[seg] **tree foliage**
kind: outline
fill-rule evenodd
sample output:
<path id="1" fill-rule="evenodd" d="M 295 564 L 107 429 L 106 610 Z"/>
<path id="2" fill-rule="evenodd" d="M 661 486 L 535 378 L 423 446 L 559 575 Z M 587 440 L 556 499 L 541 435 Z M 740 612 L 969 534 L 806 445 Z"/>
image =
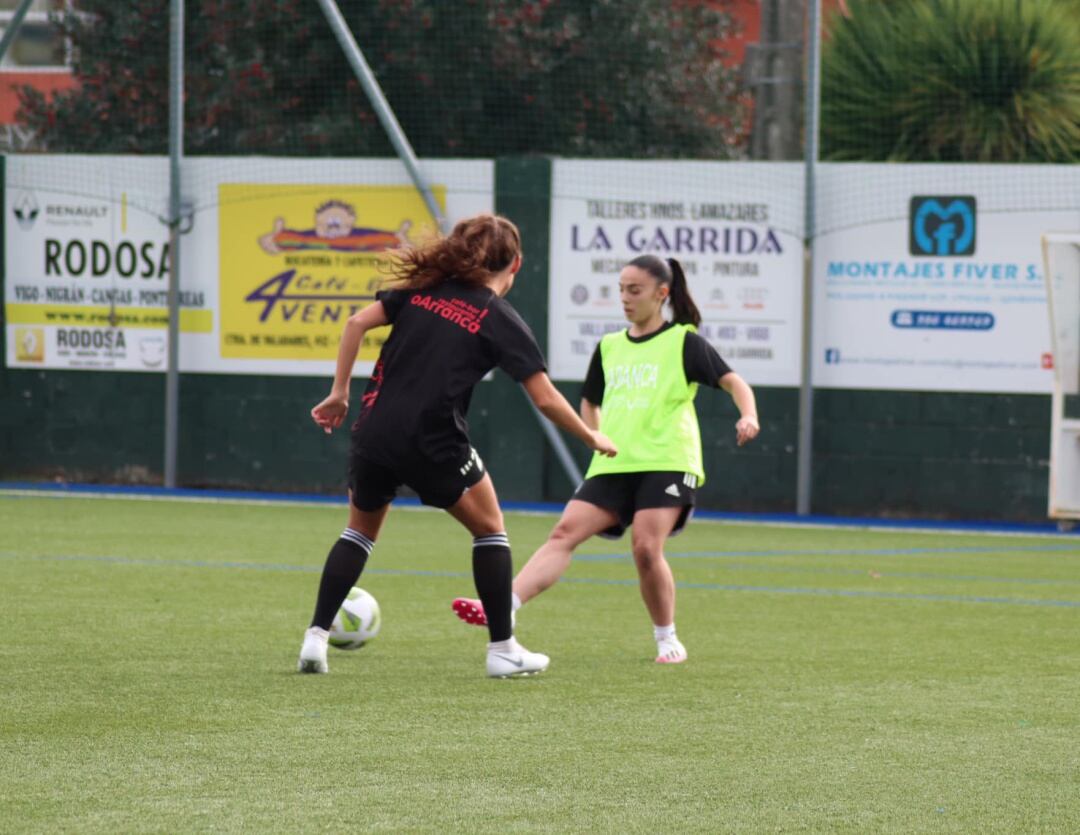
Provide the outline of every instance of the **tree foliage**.
<path id="1" fill-rule="evenodd" d="M 849 15 L 834 14 L 823 55 L 821 133 L 822 158 L 840 160 L 1008 162 L 1075 162 L 1080 160 L 1080 19 L 1076 14 L 1077 4 L 1035 0 L 848 0 Z"/>
<path id="2" fill-rule="evenodd" d="M 722 10 L 724 3 L 660 0 L 469 0 L 342 0 L 339 5 L 410 141 L 421 156 L 489 157 L 502 154 L 539 153 L 592 156 L 728 158 L 741 150 L 746 120 L 734 72 L 725 68 L 713 44 L 731 31 L 732 21 Z M 185 152 L 197 154 L 385 155 L 392 149 L 315 0 L 188 0 L 185 59 Z M 34 129 L 49 151 L 164 153 L 168 146 L 168 0 L 81 0 L 77 12 L 59 17 L 73 44 L 79 88 L 48 99 L 28 87 L 21 91 L 20 121 Z"/>

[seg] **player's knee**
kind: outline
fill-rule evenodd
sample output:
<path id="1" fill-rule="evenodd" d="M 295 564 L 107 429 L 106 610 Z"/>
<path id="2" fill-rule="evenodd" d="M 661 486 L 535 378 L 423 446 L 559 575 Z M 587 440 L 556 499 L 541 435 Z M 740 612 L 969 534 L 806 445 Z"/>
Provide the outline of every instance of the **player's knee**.
<path id="1" fill-rule="evenodd" d="M 578 547 L 583 538 L 577 529 L 563 520 L 559 520 L 548 537 L 548 542 L 562 549 L 570 551 Z"/>
<path id="2" fill-rule="evenodd" d="M 479 529 L 477 535 L 486 535 L 498 533 L 504 533 L 506 529 L 503 517 L 501 511 L 496 511 L 492 513 L 485 515 L 479 525 Z"/>
<path id="3" fill-rule="evenodd" d="M 663 561 L 663 550 L 661 542 L 647 541 L 638 540 L 633 542 L 632 547 L 632 552 L 635 563 L 640 567 L 647 569 Z"/>

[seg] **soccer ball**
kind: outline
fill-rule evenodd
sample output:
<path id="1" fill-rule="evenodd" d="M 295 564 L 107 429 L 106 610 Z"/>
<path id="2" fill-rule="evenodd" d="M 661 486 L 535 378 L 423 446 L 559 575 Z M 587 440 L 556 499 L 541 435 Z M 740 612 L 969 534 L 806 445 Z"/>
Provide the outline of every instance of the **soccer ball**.
<path id="1" fill-rule="evenodd" d="M 375 598 L 368 592 L 358 587 L 352 587 L 335 617 L 329 631 L 329 644 L 337 648 L 348 650 L 358 649 L 378 634 L 381 624 L 380 608 Z"/>

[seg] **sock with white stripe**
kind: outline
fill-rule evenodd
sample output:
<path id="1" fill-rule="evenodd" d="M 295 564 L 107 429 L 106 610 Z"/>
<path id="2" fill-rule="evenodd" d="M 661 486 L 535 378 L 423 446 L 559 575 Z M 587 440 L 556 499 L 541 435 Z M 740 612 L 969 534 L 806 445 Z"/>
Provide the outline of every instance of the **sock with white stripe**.
<path id="1" fill-rule="evenodd" d="M 322 573 L 315 610 L 311 625 L 328 630 L 335 616 L 348 593 L 357 581 L 374 546 L 374 542 L 362 533 L 350 528 L 346 528 L 330 550 Z"/>
<path id="2" fill-rule="evenodd" d="M 504 532 L 475 537 L 473 544 L 473 572 L 475 585 L 486 616 L 491 642 L 507 641 L 512 635 L 511 606 L 512 560 L 508 537 Z"/>

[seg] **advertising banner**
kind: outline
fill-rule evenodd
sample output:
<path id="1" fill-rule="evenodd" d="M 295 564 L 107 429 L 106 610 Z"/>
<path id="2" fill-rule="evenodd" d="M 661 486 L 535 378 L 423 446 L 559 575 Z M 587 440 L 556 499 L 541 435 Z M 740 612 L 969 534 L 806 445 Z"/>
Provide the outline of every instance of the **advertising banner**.
<path id="1" fill-rule="evenodd" d="M 1046 231 L 1080 229 L 1080 211 L 1052 208 L 1063 179 L 1075 181 L 1072 194 L 1080 193 L 1080 176 L 1074 167 L 963 165 L 871 165 L 827 164 L 819 166 L 819 233 L 815 242 L 813 383 L 817 387 L 995 392 L 1049 392 L 1053 364 L 1039 235 Z M 867 195 L 867 183 L 874 184 L 873 195 Z"/>
<path id="2" fill-rule="evenodd" d="M 219 187 L 220 261 L 219 284 L 221 320 L 220 355 L 223 359 L 331 360 L 336 357 L 340 334 L 348 317 L 374 301 L 376 291 L 386 279 L 384 252 L 435 231 L 422 197 L 412 186 L 339 186 L 313 192 L 310 186 L 223 184 Z M 360 359 L 374 361 L 390 329 L 385 328 L 365 335 Z M 445 204 L 445 188 L 433 190 L 438 203 Z"/>
<path id="3" fill-rule="evenodd" d="M 8 365 L 14 367 L 63 368 L 97 370 L 160 370 L 166 359 L 167 281 L 170 265 L 168 234 L 158 212 L 164 213 L 163 191 L 147 191 L 149 185 L 164 189 L 165 167 L 158 161 L 136 160 L 129 163 L 142 181 L 116 182 L 92 197 L 78 189 L 9 187 L 5 192 L 5 311 Z M 180 295 L 182 333 L 209 333 L 212 321 L 212 280 L 193 280 Z"/>
<path id="4" fill-rule="evenodd" d="M 552 376 L 564 380 L 583 380 L 595 347 L 604 333 L 628 327 L 619 300 L 618 280 L 622 267 L 635 256 L 647 253 L 679 260 L 686 274 L 689 288 L 703 318 L 699 331 L 741 375 L 753 383 L 783 386 L 799 384 L 803 266 L 800 213 L 803 175 L 799 163 L 749 163 L 556 161 L 553 177 L 551 264 L 548 353 Z"/>
<path id="5" fill-rule="evenodd" d="M 183 188 L 188 213 L 182 226 L 180 297 L 180 371 L 332 376 L 339 339 L 347 316 L 373 302 L 387 249 L 430 233 L 435 224 L 400 163 L 393 160 L 314 160 L 224 159 L 199 157 L 185 162 Z M 145 157 L 8 157 L 4 204 L 6 360 L 9 367 L 142 371 L 163 371 L 167 357 L 167 280 L 171 266 L 166 218 L 167 160 Z M 493 208 L 493 164 L 487 160 L 427 163 L 433 191 L 451 221 Z M 388 329 L 366 335 L 355 373 L 368 374 Z"/>

